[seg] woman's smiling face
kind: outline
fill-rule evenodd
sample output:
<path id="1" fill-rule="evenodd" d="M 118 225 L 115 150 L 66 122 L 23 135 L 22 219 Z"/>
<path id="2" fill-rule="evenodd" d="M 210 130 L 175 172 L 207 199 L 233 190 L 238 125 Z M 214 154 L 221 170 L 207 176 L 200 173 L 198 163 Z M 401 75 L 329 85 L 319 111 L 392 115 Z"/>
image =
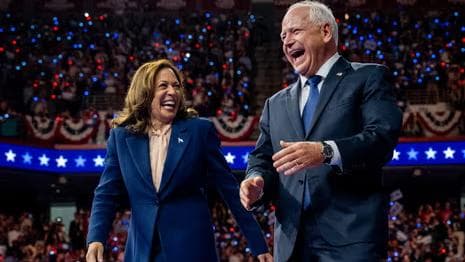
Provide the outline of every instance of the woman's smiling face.
<path id="1" fill-rule="evenodd" d="M 151 104 L 151 116 L 152 122 L 157 121 L 167 124 L 172 123 L 178 111 L 180 105 L 181 99 L 181 84 L 172 69 L 168 68 L 162 68 L 158 73 L 155 79 L 155 86 L 154 97 Z"/>

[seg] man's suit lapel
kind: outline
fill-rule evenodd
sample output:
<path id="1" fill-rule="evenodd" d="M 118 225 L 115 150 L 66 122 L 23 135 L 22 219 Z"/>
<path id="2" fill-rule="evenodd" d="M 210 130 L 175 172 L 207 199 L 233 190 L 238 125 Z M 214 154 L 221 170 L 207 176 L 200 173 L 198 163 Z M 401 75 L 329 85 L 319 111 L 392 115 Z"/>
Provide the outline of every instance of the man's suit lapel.
<path id="1" fill-rule="evenodd" d="M 151 174 L 150 163 L 149 146 L 148 135 L 131 135 L 125 139 L 128 146 L 129 153 L 134 163 L 139 174 L 147 185 L 155 190 Z"/>
<path id="2" fill-rule="evenodd" d="M 288 116 L 293 128 L 294 129 L 296 133 L 298 138 L 303 138 L 304 136 L 304 131 L 303 124 L 301 119 L 301 115 L 299 109 L 300 85 L 300 80 L 298 80 L 293 86 L 289 87 L 289 89 L 286 96 L 286 104 L 285 108 L 287 109 Z"/>
<path id="3" fill-rule="evenodd" d="M 319 100 L 314 113 L 311 125 L 305 137 L 308 138 L 325 107 L 326 107 L 329 101 L 340 82 L 345 76 L 347 72 L 351 67 L 348 61 L 341 57 L 333 66 L 327 76 L 325 80 L 321 89 Z"/>
<path id="4" fill-rule="evenodd" d="M 190 135 L 187 131 L 187 121 L 173 122 L 172 129 L 168 149 L 160 185 L 159 192 L 161 192 L 166 187 L 170 180 L 178 164 L 181 159 L 186 148 L 189 142 Z"/>

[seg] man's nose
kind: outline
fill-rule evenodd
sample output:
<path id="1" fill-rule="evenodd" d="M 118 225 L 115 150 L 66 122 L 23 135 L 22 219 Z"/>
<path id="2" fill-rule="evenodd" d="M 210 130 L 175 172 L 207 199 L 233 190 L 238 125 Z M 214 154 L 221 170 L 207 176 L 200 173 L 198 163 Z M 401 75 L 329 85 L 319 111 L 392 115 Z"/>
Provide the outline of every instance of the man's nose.
<path id="1" fill-rule="evenodd" d="M 286 36 L 283 40 L 283 46 L 288 47 L 292 46 L 295 41 L 294 40 L 292 36 Z"/>

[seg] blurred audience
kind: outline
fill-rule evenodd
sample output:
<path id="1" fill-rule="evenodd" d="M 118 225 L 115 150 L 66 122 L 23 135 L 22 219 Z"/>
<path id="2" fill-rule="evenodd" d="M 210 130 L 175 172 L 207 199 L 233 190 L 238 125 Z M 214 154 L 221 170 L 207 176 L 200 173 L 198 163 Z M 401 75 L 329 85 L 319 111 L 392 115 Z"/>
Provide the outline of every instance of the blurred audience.
<path id="1" fill-rule="evenodd" d="M 339 23 L 339 52 L 352 61 L 367 62 L 373 62 L 387 65 L 391 69 L 400 106 L 404 108 L 410 103 L 434 104 L 440 102 L 447 102 L 454 108 L 463 111 L 465 103 L 465 50 L 464 46 L 465 18 L 463 8 L 455 7 L 455 10 L 436 9 L 418 11 L 417 9 L 396 9 L 392 12 L 371 11 L 351 13 L 335 13 Z M 282 84 L 284 88 L 295 80 L 295 76 L 290 67 L 286 66 L 283 70 Z"/>
<path id="2" fill-rule="evenodd" d="M 4 12 L 0 17 L 0 63 L 2 67 L 0 97 L 13 101 L 13 108 L 24 114 L 43 114 L 54 116 L 62 114 L 67 110 L 78 111 L 90 105 L 95 106 L 107 105 L 118 107 L 125 92 L 131 77 L 137 67 L 146 61 L 161 58 L 170 58 L 186 75 L 187 95 L 191 105 L 198 108 L 203 116 L 211 116 L 221 112 L 222 100 L 225 96 L 232 97 L 234 113 L 246 115 L 251 113 L 248 88 L 252 88 L 252 80 L 254 74 L 253 53 L 253 46 L 250 42 L 250 33 L 253 29 L 255 19 L 253 15 L 216 14 L 205 12 L 174 16 L 158 15 L 156 20 L 153 15 L 127 14 L 123 16 L 109 15 L 93 15 L 86 13 L 82 15 L 45 16 L 32 19 L 23 19 L 18 15 Z"/>
<path id="3" fill-rule="evenodd" d="M 465 213 L 455 201 L 437 202 L 433 204 L 427 203 L 402 209 L 396 208 L 390 210 L 389 221 L 388 261 L 440 261 L 453 262 L 464 261 L 465 235 Z M 68 226 L 63 224 L 60 218 L 54 218 L 49 222 L 38 221 L 30 214 L 26 212 L 19 216 L 0 214 L 0 256 L 6 261 L 65 261 L 73 261 L 82 260 L 85 256 L 85 232 L 87 232 L 89 210 L 81 210 L 75 214 L 74 220 Z M 212 212 L 213 224 L 220 260 L 229 262 L 242 261 L 254 261 L 246 242 L 231 214 L 222 202 L 212 201 Z M 129 210 L 123 210 L 116 215 L 111 233 L 106 244 L 105 261 L 123 261 L 124 251 L 131 214 Z M 257 220 L 261 226 L 270 247 L 273 247 L 274 206 L 268 206 L 255 212 Z"/>
<path id="4" fill-rule="evenodd" d="M 217 14 L 210 12 L 194 13 L 175 16 L 157 15 L 157 19 L 147 15 L 135 13 L 122 16 L 103 14 L 47 16 L 26 20 L 12 13 L 3 13 L 0 17 L 0 63 L 2 70 L 0 77 L 0 136 L 5 137 L 17 137 L 25 134 L 24 115 L 57 118 L 79 118 L 90 108 L 101 110 L 118 109 L 134 70 L 143 62 L 161 57 L 172 59 L 185 75 L 187 104 L 197 109 L 201 116 L 226 116 L 234 120 L 239 115 L 255 115 L 254 79 L 256 70 L 254 51 L 257 41 L 262 21 L 253 15 Z M 444 101 L 450 110 L 464 112 L 465 106 L 465 52 L 464 43 L 465 22 L 463 8 L 454 5 L 453 10 L 438 9 L 420 12 L 407 8 L 394 10 L 395 12 L 362 11 L 355 13 L 336 12 L 340 29 L 339 52 L 353 61 L 382 63 L 391 68 L 399 105 L 405 111 L 413 104 L 436 104 Z M 286 87 L 296 79 L 294 72 L 283 59 L 282 86 Z M 465 132 L 465 118 L 463 112 L 458 125 L 461 133 Z M 403 135 L 422 134 L 414 129 L 408 131 Z"/>
<path id="5" fill-rule="evenodd" d="M 441 261 L 452 262 L 465 261 L 464 250 L 465 212 L 456 204 L 447 201 L 442 203 L 438 202 L 434 204 L 424 204 L 411 211 L 406 210 L 402 210 L 396 214 L 390 214 L 389 226 L 390 236 L 388 248 L 389 250 L 389 256 L 388 261 Z"/>

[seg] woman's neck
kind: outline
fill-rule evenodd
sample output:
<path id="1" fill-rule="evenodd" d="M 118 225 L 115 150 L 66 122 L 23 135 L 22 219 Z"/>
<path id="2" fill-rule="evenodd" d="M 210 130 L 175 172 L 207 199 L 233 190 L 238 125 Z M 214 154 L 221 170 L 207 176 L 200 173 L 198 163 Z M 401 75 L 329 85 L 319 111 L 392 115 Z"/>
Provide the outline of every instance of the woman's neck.
<path id="1" fill-rule="evenodd" d="M 153 130 L 161 130 L 167 126 L 171 125 L 171 122 L 167 123 L 165 123 L 161 121 L 156 119 L 152 119 L 150 127 Z"/>

